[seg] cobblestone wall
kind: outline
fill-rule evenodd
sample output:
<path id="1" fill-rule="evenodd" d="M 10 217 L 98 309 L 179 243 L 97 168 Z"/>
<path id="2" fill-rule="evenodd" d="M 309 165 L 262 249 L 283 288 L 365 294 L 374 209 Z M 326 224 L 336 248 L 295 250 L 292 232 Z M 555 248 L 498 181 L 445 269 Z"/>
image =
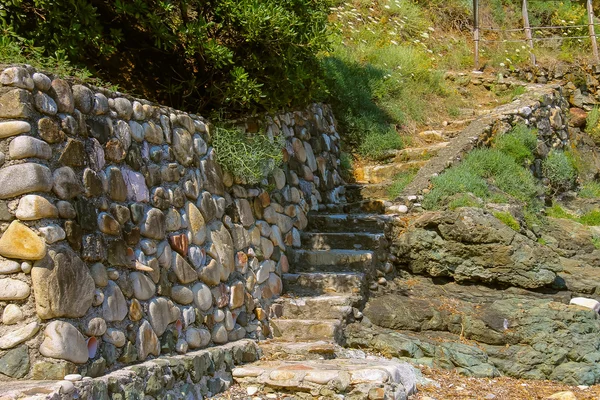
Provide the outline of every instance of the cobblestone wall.
<path id="1" fill-rule="evenodd" d="M 167 353 L 180 353 L 246 338 L 259 339 L 269 335 L 268 312 L 271 299 L 282 293 L 281 273 L 289 269 L 285 249 L 300 245 L 300 231 L 307 226 L 307 213 L 336 200 L 342 183 L 338 171 L 339 137 L 330 108 L 316 104 L 303 111 L 249 119 L 241 124 L 243 129 L 285 136 L 284 165 L 258 186 L 241 185 L 217 163 L 211 144 L 211 124 L 200 117 L 105 90 L 51 78 L 30 68 L 12 66 L 0 73 L 0 310 L 0 378 L 59 379 L 72 372 L 94 377 L 119 367 Z"/>

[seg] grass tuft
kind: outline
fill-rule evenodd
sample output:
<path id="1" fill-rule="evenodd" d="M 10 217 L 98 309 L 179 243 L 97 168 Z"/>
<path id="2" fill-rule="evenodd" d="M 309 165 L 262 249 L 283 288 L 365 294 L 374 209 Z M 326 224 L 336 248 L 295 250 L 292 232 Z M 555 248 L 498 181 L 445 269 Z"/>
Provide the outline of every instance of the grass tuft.
<path id="1" fill-rule="evenodd" d="M 518 221 L 508 212 L 504 212 L 498 211 L 493 213 L 494 216 L 503 223 L 512 229 L 518 232 L 520 231 L 520 225 Z"/>
<path id="2" fill-rule="evenodd" d="M 583 198 L 590 198 L 588 199 L 596 198 L 600 198 L 600 182 L 592 181 L 583 185 L 583 186 L 579 192 L 579 196 Z"/>

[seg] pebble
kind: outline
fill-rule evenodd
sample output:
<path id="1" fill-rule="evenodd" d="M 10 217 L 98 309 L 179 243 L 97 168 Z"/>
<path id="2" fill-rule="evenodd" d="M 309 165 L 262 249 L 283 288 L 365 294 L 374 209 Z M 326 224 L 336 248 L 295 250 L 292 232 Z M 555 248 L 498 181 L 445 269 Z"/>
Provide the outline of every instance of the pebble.
<path id="1" fill-rule="evenodd" d="M 575 305 L 587 308 L 592 310 L 596 312 L 600 312 L 600 303 L 596 300 L 589 298 L 580 297 L 576 297 L 571 299 L 569 304 L 571 305 Z"/>
<path id="2" fill-rule="evenodd" d="M 67 322 L 63 321 L 54 321 L 48 324 L 44 332 L 44 339 L 39 349 L 40 352 L 43 356 L 58 359 L 62 359 L 79 364 L 87 362 L 88 358 L 88 353 L 87 344 L 83 336 L 74 326 Z"/>
<path id="3" fill-rule="evenodd" d="M 224 324 L 220 323 L 218 323 L 213 327 L 212 334 L 212 339 L 215 344 L 222 344 L 227 343 L 228 339 L 228 334 Z"/>
<path id="4" fill-rule="evenodd" d="M 208 310 L 212 305 L 212 294 L 208 286 L 203 283 L 197 283 L 192 287 L 192 291 L 194 296 L 194 305 L 202 311 Z"/>
<path id="5" fill-rule="evenodd" d="M 176 302 L 180 304 L 186 305 L 192 303 L 194 299 L 194 295 L 191 289 L 187 287 L 183 286 L 174 286 L 171 290 L 171 298 Z"/>
<path id="6" fill-rule="evenodd" d="M 154 296 L 156 291 L 156 287 L 152 280 L 144 274 L 140 272 L 132 272 L 130 275 L 131 282 L 133 287 L 134 295 L 137 299 L 142 301 L 150 299 Z"/>
<path id="7" fill-rule="evenodd" d="M 24 261 L 24 262 L 21 263 L 21 271 L 26 274 L 29 274 L 32 270 L 33 266 L 32 263 Z"/>
<path id="8" fill-rule="evenodd" d="M 0 199 L 4 199 L 17 196 L 28 193 L 35 192 L 48 192 L 52 189 L 53 183 L 53 179 L 51 171 L 45 166 L 34 163 L 25 163 L 6 167 L 0 169 Z"/>
<path id="9" fill-rule="evenodd" d="M 165 238 L 166 232 L 166 228 L 165 217 L 162 211 L 156 208 L 152 208 L 147 212 L 145 220 L 141 227 L 141 232 L 142 236 L 147 237 L 152 239 L 161 240 Z"/>
<path id="10" fill-rule="evenodd" d="M 122 347 L 126 344 L 126 339 L 125 335 L 122 331 L 112 328 L 108 328 L 104 334 L 103 333 L 102 339 L 106 342 L 112 344 L 117 347 Z"/>
<path id="11" fill-rule="evenodd" d="M 54 224 L 48 226 L 39 228 L 40 235 L 45 239 L 46 243 L 51 244 L 65 239 L 66 235 L 65 231 L 59 226 Z"/>
<path id="12" fill-rule="evenodd" d="M 12 325 L 18 323 L 24 319 L 24 315 L 22 311 L 18 305 L 14 304 L 8 304 L 5 308 L 2 317 L 2 323 L 6 325 Z"/>
<path id="13" fill-rule="evenodd" d="M 0 338 L 0 349 L 4 350 L 12 348 L 26 341 L 35 335 L 38 331 L 40 327 L 37 322 L 32 322 L 18 329 L 12 330 Z"/>
<path id="14" fill-rule="evenodd" d="M 43 240 L 32 231 L 31 229 L 17 221 L 13 221 L 9 226 L 0 239 L 0 255 L 9 258 L 28 260 L 38 260 L 43 258 L 46 253 L 46 246 Z"/>
<path id="15" fill-rule="evenodd" d="M 5 261 L 0 261 L 0 274 L 10 274 L 18 272 L 21 272 L 21 267 L 19 263 L 14 261 L 8 260 L 3 260 Z"/>
<path id="16" fill-rule="evenodd" d="M 90 320 L 87 325 L 85 332 L 86 336 L 98 336 L 96 337 L 102 336 L 106 332 L 107 328 L 106 322 L 102 318 L 96 317 Z"/>
<path id="17" fill-rule="evenodd" d="M 82 380 L 82 375 L 78 374 L 69 374 L 64 377 L 64 380 L 72 382 L 76 382 Z"/>
<path id="18" fill-rule="evenodd" d="M 69 200 L 83 193 L 83 187 L 77 175 L 71 167 L 62 167 L 55 170 L 53 175 L 54 184 L 52 189 L 59 198 L 65 200 Z"/>
<path id="19" fill-rule="evenodd" d="M 165 331 L 168 325 L 171 321 L 171 312 L 168 300 L 165 298 L 160 297 L 154 299 L 149 302 L 149 320 L 153 330 L 160 337 Z"/>
<path id="20" fill-rule="evenodd" d="M 246 388 L 246 390 L 247 394 L 251 396 L 255 395 L 259 390 L 259 388 L 254 386 L 250 386 Z"/>
<path id="21" fill-rule="evenodd" d="M 34 96 L 34 104 L 37 110 L 41 113 L 52 116 L 57 114 L 58 108 L 56 102 L 49 96 L 47 94 L 38 92 Z"/>
<path id="22" fill-rule="evenodd" d="M 37 73 L 37 72 L 33 74 L 32 78 L 35 86 L 38 90 L 43 91 L 48 91 L 51 87 L 51 81 L 49 77 L 42 73 Z"/>
<path id="23" fill-rule="evenodd" d="M 191 242 L 196 245 L 201 246 L 205 241 L 207 236 L 205 219 L 197 207 L 191 202 L 186 202 L 186 213 L 188 218 L 189 226 L 191 233 Z"/>
<path id="24" fill-rule="evenodd" d="M 104 319 L 109 322 L 116 321 L 122 321 L 127 316 L 128 308 L 122 292 L 115 282 L 109 280 L 105 294 L 104 302 L 102 304 L 102 311 Z"/>
<path id="25" fill-rule="evenodd" d="M 44 218 L 57 218 L 59 214 L 57 208 L 45 198 L 37 195 L 25 195 L 20 200 L 15 214 L 18 219 L 23 220 L 36 220 Z"/>

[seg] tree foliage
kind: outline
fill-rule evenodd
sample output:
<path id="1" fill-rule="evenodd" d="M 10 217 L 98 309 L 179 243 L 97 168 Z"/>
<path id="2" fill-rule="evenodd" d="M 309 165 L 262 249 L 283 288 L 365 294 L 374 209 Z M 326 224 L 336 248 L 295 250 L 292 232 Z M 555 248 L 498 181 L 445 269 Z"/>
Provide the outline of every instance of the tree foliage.
<path id="1" fill-rule="evenodd" d="M 320 85 L 320 72 L 317 54 L 328 47 L 326 28 L 329 1 L 315 0 L 126 0 L 3 0 L 0 4 L 0 16 L 4 31 L 32 41 L 49 55 L 63 51 L 71 62 L 87 67 L 101 77 L 146 97 L 188 110 L 220 110 L 229 113 L 260 109 L 270 109 L 305 102 L 315 95 Z"/>

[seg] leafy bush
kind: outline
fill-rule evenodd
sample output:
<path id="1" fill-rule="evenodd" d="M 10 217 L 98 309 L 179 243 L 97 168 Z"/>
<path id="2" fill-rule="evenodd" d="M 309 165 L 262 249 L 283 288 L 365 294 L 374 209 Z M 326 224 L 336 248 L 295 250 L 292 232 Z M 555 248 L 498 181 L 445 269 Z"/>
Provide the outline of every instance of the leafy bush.
<path id="1" fill-rule="evenodd" d="M 579 196 L 583 198 L 600 198 L 600 182 L 593 181 L 585 184 L 583 186 L 579 192 Z"/>
<path id="2" fill-rule="evenodd" d="M 497 211 L 499 212 L 494 212 L 493 215 L 499 220 L 512 229 L 518 232 L 520 231 L 520 225 L 518 221 L 508 212 L 503 212 Z"/>
<path id="3" fill-rule="evenodd" d="M 476 196 L 482 198 L 486 198 L 489 194 L 488 186 L 485 180 L 476 174 L 469 170 L 470 169 L 462 164 L 449 169 L 439 176 L 432 178 L 433 189 L 424 196 L 423 206 L 428 209 L 433 209 L 440 205 L 445 198 L 461 193 L 471 193 Z"/>
<path id="4" fill-rule="evenodd" d="M 572 163 L 563 151 L 554 151 L 553 149 L 543 161 L 542 166 L 542 171 L 544 175 L 550 182 L 551 187 L 556 191 L 570 189 L 573 185 L 577 176 L 577 172 Z"/>
<path id="5" fill-rule="evenodd" d="M 326 27 L 329 2 L 309 0 L 206 0 L 161 1 L 157 0 L 105 1 L 83 0 L 64 1 L 44 0 L 12 0 L 3 2 L 1 9 L 5 30 L 10 29 L 17 35 L 30 41 L 48 56 L 62 50 L 72 63 L 86 67 L 103 78 L 109 77 L 127 89 L 132 89 L 148 98 L 189 110 L 224 109 L 229 113 L 257 109 L 269 109 L 304 103 L 319 91 L 321 74 L 317 54 L 328 48 Z"/>
<path id="6" fill-rule="evenodd" d="M 511 131 L 496 138 L 494 142 L 494 147 L 511 157 L 520 164 L 525 164 L 529 165 L 534 159 L 533 151 L 535 150 L 537 143 L 537 137 L 535 131 L 524 125 L 518 125 L 511 130 Z"/>
<path id="7" fill-rule="evenodd" d="M 282 149 L 284 144 L 281 136 L 273 140 L 264 134 L 247 135 L 240 131 L 235 129 L 217 128 L 213 136 L 213 146 L 216 153 L 217 160 L 224 168 L 241 181 L 248 184 L 255 184 L 259 182 L 269 175 L 274 169 L 281 165 L 283 158 Z"/>

